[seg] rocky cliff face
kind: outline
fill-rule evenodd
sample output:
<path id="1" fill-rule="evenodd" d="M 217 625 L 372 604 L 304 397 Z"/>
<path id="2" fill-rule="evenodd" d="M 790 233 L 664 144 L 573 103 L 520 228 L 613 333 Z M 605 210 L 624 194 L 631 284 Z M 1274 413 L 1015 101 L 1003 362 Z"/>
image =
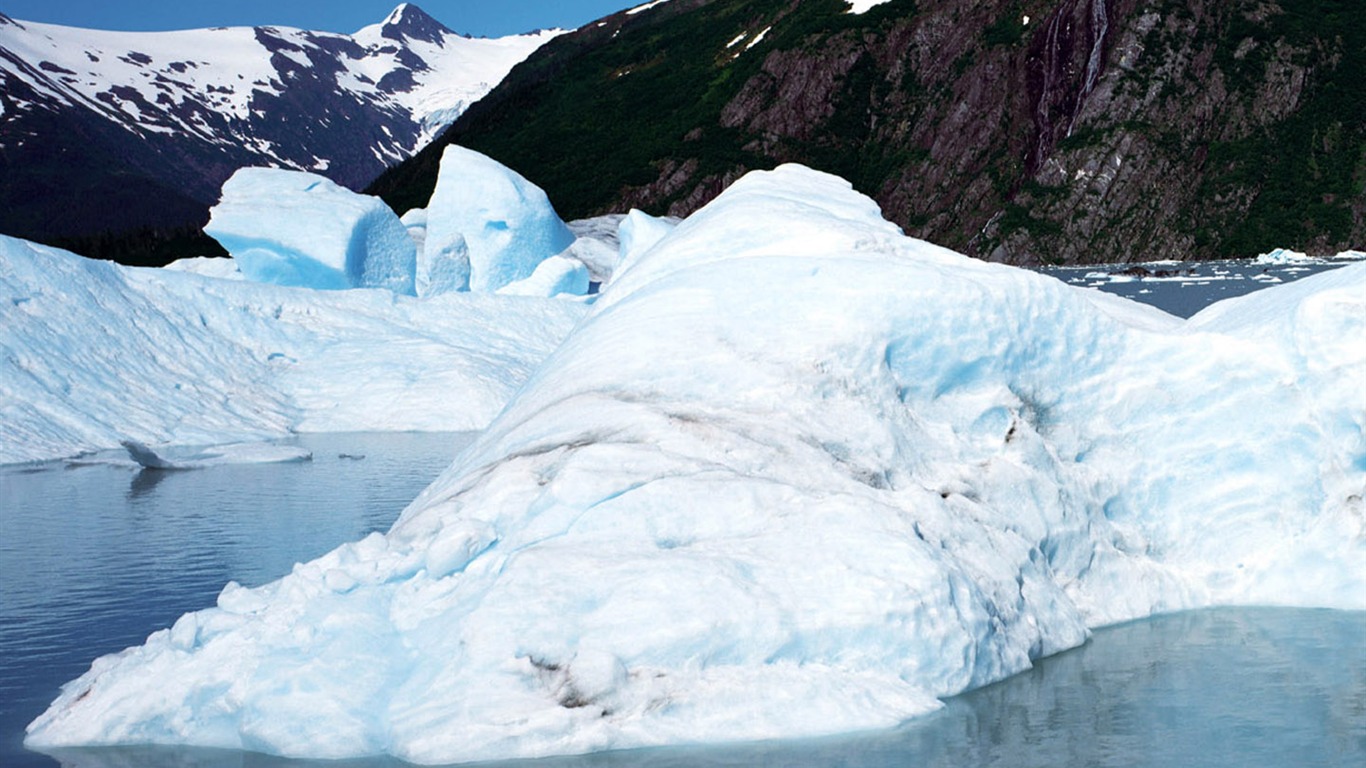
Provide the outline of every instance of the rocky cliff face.
<path id="1" fill-rule="evenodd" d="M 1363 244 L 1366 214 L 1366 5 L 1343 0 L 949 0 L 935 3 L 893 0 L 856 16 L 842 0 L 673 0 L 636 15 L 619 14 L 552 43 L 525 63 L 444 137 L 491 154 L 538 179 L 563 211 L 576 216 L 634 207 L 681 216 L 705 203 L 745 170 L 793 160 L 841 174 L 881 203 L 887 216 L 910 233 L 986 258 L 1017 263 L 1078 263 L 1251 255 L 1279 246 L 1324 253 Z M 420 156 L 375 185 L 399 205 L 418 205 L 434 177 L 434 158 Z"/>

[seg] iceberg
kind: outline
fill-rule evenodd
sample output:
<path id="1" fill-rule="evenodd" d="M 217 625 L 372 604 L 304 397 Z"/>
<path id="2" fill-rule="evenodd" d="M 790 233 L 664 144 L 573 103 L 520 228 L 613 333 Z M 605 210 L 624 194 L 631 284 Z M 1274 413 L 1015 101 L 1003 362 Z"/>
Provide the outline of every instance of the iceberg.
<path id="1" fill-rule="evenodd" d="M 1311 257 L 1304 253 L 1281 248 L 1277 248 L 1267 253 L 1259 254 L 1253 262 L 1257 264 L 1278 265 L 1312 263 L 1320 261 Z"/>
<path id="2" fill-rule="evenodd" d="M 467 430 L 483 428 L 586 310 L 571 302 L 520 297 L 453 295 L 421 300 L 382 291 L 318 291 L 207 277 L 173 270 L 126 268 L 15 239 L 0 238 L 0 464 L 58 459 L 134 441 L 146 444 L 206 445 L 267 439 L 292 433 L 375 430 Z"/>
<path id="3" fill-rule="evenodd" d="M 939 707 L 938 699 L 1027 669 L 1033 660 L 1085 642 L 1091 628 L 1161 612 L 1217 604 L 1270 604 L 1366 609 L 1366 265 L 1354 265 L 1222 304 L 1186 322 L 1147 307 L 1002 265 L 983 263 L 905 236 L 846 182 L 796 165 L 747 175 L 621 270 L 559 347 L 539 366 L 485 432 L 383 533 L 347 544 L 255 590 L 229 583 L 212 609 L 188 614 L 138 647 L 98 659 L 28 728 L 29 747 L 142 743 L 185 744 L 327 758 L 382 754 L 430 764 L 668 744 L 795 737 L 891 726 Z"/>
<path id="4" fill-rule="evenodd" d="M 186 455 L 173 455 L 164 450 L 149 446 L 135 440 L 124 440 L 122 446 L 133 463 L 144 470 L 172 471 L 198 469 L 231 464 L 287 463 L 311 461 L 313 457 L 311 452 L 296 446 L 280 446 L 261 443 L 239 443 L 211 447 Z"/>
<path id="5" fill-rule="evenodd" d="M 568 249 L 576 238 L 556 214 L 544 192 L 516 172 L 480 153 L 451 144 L 443 152 L 435 190 L 428 205 L 427 258 L 454 264 L 468 260 L 468 289 L 475 292 L 492 293 L 505 285 L 530 277 L 541 262 Z M 459 272 L 458 267 L 440 268 L 442 272 Z"/>
<path id="6" fill-rule="evenodd" d="M 227 250 L 244 276 L 258 282 L 332 290 L 355 288 L 380 288 L 407 295 L 415 294 L 416 250 L 404 224 L 381 200 L 348 190 L 323 177 L 305 172 L 263 168 L 239 169 L 224 185 L 220 202 L 212 210 L 205 231 Z"/>

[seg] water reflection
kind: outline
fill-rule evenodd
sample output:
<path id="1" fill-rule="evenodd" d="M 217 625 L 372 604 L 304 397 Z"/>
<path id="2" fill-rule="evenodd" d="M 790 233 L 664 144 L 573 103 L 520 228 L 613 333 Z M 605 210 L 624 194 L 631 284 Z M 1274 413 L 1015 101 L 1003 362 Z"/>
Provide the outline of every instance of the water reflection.
<path id="1" fill-rule="evenodd" d="M 134 500 L 152 493 L 167 476 L 167 472 L 158 470 L 143 469 L 133 472 L 126 497 L 130 500 Z"/>
<path id="2" fill-rule="evenodd" d="M 479 765 L 533 768 L 685 768 L 743 766 L 839 766 L 850 768 L 1005 766 L 1355 766 L 1366 765 L 1366 656 L 1360 641 L 1366 634 L 1366 613 L 1284 609 L 1221 609 L 1168 616 L 1099 631 L 1087 646 L 1043 661 L 1033 670 L 993 686 L 952 699 L 943 710 L 897 730 L 851 737 L 741 745 L 640 750 Z M 80 768 L 392 768 L 406 764 L 393 760 L 301 761 L 228 751 L 165 748 L 67 750 L 58 754 L 64 766 Z"/>

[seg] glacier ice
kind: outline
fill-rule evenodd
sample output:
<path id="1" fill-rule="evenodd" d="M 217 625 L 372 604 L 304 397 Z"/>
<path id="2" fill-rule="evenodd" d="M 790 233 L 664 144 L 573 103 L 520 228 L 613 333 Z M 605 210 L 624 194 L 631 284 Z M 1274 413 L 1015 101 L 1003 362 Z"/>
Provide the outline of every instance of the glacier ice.
<path id="1" fill-rule="evenodd" d="M 451 144 L 443 152 L 435 189 L 429 203 L 426 248 L 428 259 L 459 263 L 462 250 L 468 263 L 468 289 L 477 292 L 493 292 L 507 284 L 530 277 L 540 262 L 567 249 L 576 239 L 554 210 L 544 192 L 516 172 L 483 154 Z"/>
<path id="2" fill-rule="evenodd" d="M 590 280 L 602 284 L 608 282 L 619 258 L 618 228 L 624 214 L 610 214 L 566 223 L 576 238 L 566 254 L 580 261 L 589 269 Z"/>
<path id="3" fill-rule="evenodd" d="M 589 270 L 580 260 L 563 255 L 557 255 L 542 261 L 536 268 L 532 275 L 522 280 L 507 284 L 497 290 L 499 294 L 549 297 L 554 296 L 582 296 L 588 293 L 590 278 Z"/>
<path id="4" fill-rule="evenodd" d="M 483 428 L 585 311 L 571 302 L 517 297 L 455 295 L 419 300 L 382 291 L 326 292 L 212 278 L 170 270 L 125 268 L 15 239 L 0 238 L 0 464 L 61 458 L 134 440 L 149 444 L 203 445 L 275 437 L 290 433 L 368 430 L 462 430 Z"/>
<path id="5" fill-rule="evenodd" d="M 619 253 L 614 271 L 624 271 L 641 255 L 654 245 L 677 226 L 679 219 L 651 216 L 637 209 L 631 209 L 619 223 L 618 232 Z"/>
<path id="6" fill-rule="evenodd" d="M 427 224 L 427 216 L 426 209 L 419 208 L 409 210 L 400 217 L 400 221 L 405 227 L 414 244 L 419 266 L 421 263 L 422 255 L 425 247 Z"/>
<path id="7" fill-rule="evenodd" d="M 414 244 L 401 220 L 380 199 L 352 192 L 321 176 L 304 172 L 265 168 L 240 168 L 223 186 L 221 201 L 211 209 L 211 219 L 204 229 L 230 253 L 243 275 L 258 282 L 332 290 L 355 288 L 380 288 L 413 296 L 416 259 Z"/>
<path id="8" fill-rule="evenodd" d="M 1090 627 L 1170 610 L 1236 602 L 1366 609 L 1366 265 L 1356 265 L 1218 305 L 1189 320 L 1002 265 L 982 263 L 904 236 L 845 181 L 793 165 L 749 175 L 667 234 L 621 273 L 476 442 L 382 534 L 345 545 L 262 588 L 225 587 L 215 608 L 189 614 L 139 647 L 99 659 L 29 727 L 29 746 L 177 742 L 327 758 L 384 752 L 424 764 L 661 744 L 788 737 L 883 727 L 933 709 L 939 698 L 1025 670 L 1034 659 L 1084 642 Z"/>
<path id="9" fill-rule="evenodd" d="M 462 234 L 455 232 L 443 234 L 441 240 L 435 243 L 425 241 L 418 267 L 417 282 L 417 294 L 424 297 L 469 290 L 470 264 L 468 246 Z"/>
<path id="10" fill-rule="evenodd" d="M 463 237 L 457 233 L 447 237 L 445 245 L 428 250 L 427 245 L 428 216 L 426 209 L 411 209 L 400 218 L 414 243 L 417 256 L 415 286 L 417 295 L 423 297 L 468 290 L 469 272 L 468 250 Z"/>
<path id="11" fill-rule="evenodd" d="M 242 280 L 246 277 L 241 273 L 236 262 L 230 258 L 208 257 L 189 257 L 177 260 L 165 265 L 163 269 L 174 271 L 187 272 L 203 276 L 231 280 Z"/>

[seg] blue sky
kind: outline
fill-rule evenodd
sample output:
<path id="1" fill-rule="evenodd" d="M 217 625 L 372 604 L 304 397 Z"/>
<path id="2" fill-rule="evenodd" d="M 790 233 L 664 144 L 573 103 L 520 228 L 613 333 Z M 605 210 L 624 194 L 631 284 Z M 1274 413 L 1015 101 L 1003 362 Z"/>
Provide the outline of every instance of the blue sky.
<path id="1" fill-rule="evenodd" d="M 0 0 L 0 11 L 14 18 L 89 28 L 143 31 L 241 25 L 276 25 L 348 33 L 383 19 L 401 0 Z M 498 36 L 549 27 L 573 28 L 645 0 L 419 0 L 414 3 L 453 30 L 476 35 Z"/>

